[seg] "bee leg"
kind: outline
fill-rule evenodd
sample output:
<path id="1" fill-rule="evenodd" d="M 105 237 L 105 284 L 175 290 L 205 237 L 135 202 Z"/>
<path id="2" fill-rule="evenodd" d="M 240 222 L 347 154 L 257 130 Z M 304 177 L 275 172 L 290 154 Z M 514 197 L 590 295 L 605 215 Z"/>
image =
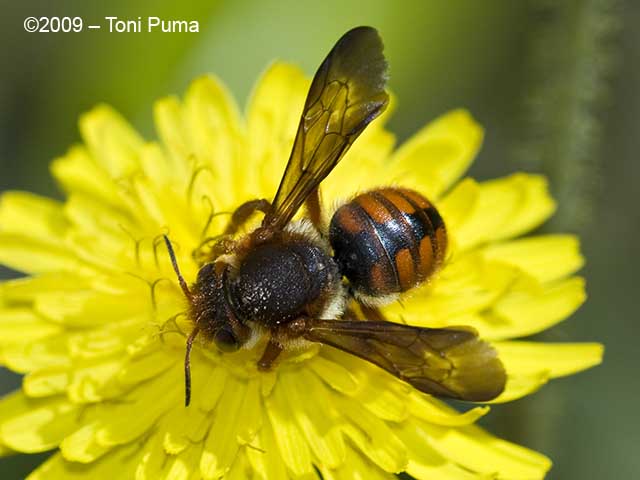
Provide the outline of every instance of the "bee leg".
<path id="1" fill-rule="evenodd" d="M 259 371 L 266 371 L 270 370 L 274 362 L 283 350 L 282 344 L 276 340 L 272 336 L 269 341 L 257 365 Z"/>
<path id="2" fill-rule="evenodd" d="M 265 199 L 254 199 L 246 202 L 240 205 L 234 212 L 224 232 L 224 235 L 234 235 L 238 230 L 250 217 L 254 212 L 259 211 L 266 213 L 270 212 L 272 208 L 271 204 Z"/>
<path id="3" fill-rule="evenodd" d="M 231 253 L 236 243 L 232 238 L 231 235 L 219 235 L 207 238 L 201 242 L 199 246 L 194 249 L 192 256 L 196 263 L 201 266 L 214 260 L 221 255 Z"/>
<path id="4" fill-rule="evenodd" d="M 308 196 L 305 201 L 305 205 L 307 212 L 308 218 L 316 228 L 320 231 L 322 231 L 322 218 L 320 200 L 319 191 L 318 186 L 312 190 Z"/>
<path id="5" fill-rule="evenodd" d="M 366 320 L 371 321 L 388 321 L 382 312 L 378 308 L 365 305 L 360 302 L 360 307 L 363 314 Z"/>

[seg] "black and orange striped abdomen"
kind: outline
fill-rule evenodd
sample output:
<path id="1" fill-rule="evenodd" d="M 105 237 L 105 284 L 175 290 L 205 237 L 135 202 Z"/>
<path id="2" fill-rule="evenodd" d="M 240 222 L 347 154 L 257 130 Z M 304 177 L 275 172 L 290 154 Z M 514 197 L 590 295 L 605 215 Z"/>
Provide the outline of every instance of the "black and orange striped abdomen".
<path id="1" fill-rule="evenodd" d="M 446 251 L 447 239 L 444 223 L 436 209 L 425 197 L 414 191 L 400 188 L 382 188 L 359 195 L 336 211 L 330 223 L 330 240 L 336 260 L 343 274 L 357 293 L 372 297 L 379 297 L 404 292 L 423 282 L 441 265 Z"/>

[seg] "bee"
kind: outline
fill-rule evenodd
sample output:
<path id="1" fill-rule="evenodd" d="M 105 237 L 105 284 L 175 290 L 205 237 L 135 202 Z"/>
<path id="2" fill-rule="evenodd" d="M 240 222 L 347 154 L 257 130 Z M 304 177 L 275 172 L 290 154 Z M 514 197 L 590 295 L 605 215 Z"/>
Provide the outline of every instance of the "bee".
<path id="1" fill-rule="evenodd" d="M 164 238 L 178 280 L 189 304 L 188 315 L 194 326 L 186 342 L 185 366 L 185 404 L 189 406 L 191 391 L 190 356 L 194 340 L 199 334 L 223 352 L 254 347 L 262 336 L 269 336 L 257 367 L 261 370 L 270 370 L 281 353 L 308 341 L 334 347 L 372 363 L 421 391 L 442 397 L 472 401 L 488 401 L 502 393 L 507 377 L 494 349 L 470 327 L 424 328 L 386 321 L 378 308 L 428 280 L 442 264 L 448 244 L 445 225 L 435 206 L 422 195 L 409 189 L 385 187 L 362 193 L 337 209 L 331 219 L 328 231 L 323 230 L 319 187 L 366 127 L 385 110 L 389 100 L 386 90 L 387 66 L 379 33 L 371 27 L 357 27 L 342 36 L 319 67 L 310 86 L 290 157 L 273 201 L 258 199 L 241 204 L 232 214 L 223 239 L 219 240 L 199 269 L 196 280 L 190 287 L 181 275 L 169 238 Z M 236 239 L 239 230 L 258 210 L 264 214 L 260 227 Z M 348 305 L 354 300 L 367 320 L 360 320 Z M 305 220 L 292 220 L 304 204 L 307 214 Z"/>

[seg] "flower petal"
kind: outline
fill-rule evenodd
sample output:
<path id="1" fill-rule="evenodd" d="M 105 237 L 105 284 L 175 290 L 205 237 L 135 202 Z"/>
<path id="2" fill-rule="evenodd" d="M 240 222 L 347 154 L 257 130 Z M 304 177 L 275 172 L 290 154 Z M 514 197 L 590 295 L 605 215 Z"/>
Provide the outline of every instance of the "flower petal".
<path id="1" fill-rule="evenodd" d="M 277 441 L 270 423 L 265 421 L 263 426 L 252 444 L 252 448 L 247 448 L 246 453 L 250 464 L 257 478 L 264 480 L 279 479 L 287 479 L 289 476 L 283 457 L 277 447 Z"/>
<path id="2" fill-rule="evenodd" d="M 94 271 L 83 263 L 70 251 L 62 245 L 52 245 L 47 242 L 9 233 L 0 233 L 0 264 L 21 272 L 29 274 L 36 274 L 61 271 L 72 272 L 82 272 L 91 273 Z"/>
<path id="3" fill-rule="evenodd" d="M 119 207 L 126 206 L 120 197 L 121 190 L 104 169 L 99 166 L 91 157 L 87 149 L 83 146 L 71 147 L 65 156 L 55 159 L 50 166 L 52 174 L 64 191 L 81 193 L 87 196 L 96 198 L 108 205 Z"/>
<path id="4" fill-rule="evenodd" d="M 63 214 L 62 205 L 54 200 L 24 192 L 4 192 L 0 198 L 0 231 L 6 233 L 14 233 L 55 245 L 60 243 L 69 224 Z"/>
<path id="5" fill-rule="evenodd" d="M 443 427 L 429 426 L 425 433 L 430 443 L 442 456 L 459 465 L 471 471 L 487 474 L 498 474 L 499 478 L 522 479 L 542 479 L 551 466 L 549 459 L 541 454 L 497 438 L 487 433 L 477 426 L 468 426 L 457 429 Z"/>
<path id="6" fill-rule="evenodd" d="M 52 456 L 27 477 L 27 480 L 40 480 L 63 479 L 68 480 L 92 478 L 133 478 L 142 453 L 137 443 L 115 449 L 97 461 L 86 465 L 65 461 L 63 456 L 59 453 Z"/>
<path id="7" fill-rule="evenodd" d="M 188 126 L 184 119 L 185 113 L 179 100 L 175 97 L 166 97 L 156 102 L 154 106 L 154 120 L 158 134 L 167 152 L 166 157 L 169 163 L 169 169 L 173 174 L 173 179 L 178 187 L 187 187 L 189 179 L 189 161 L 193 152 L 188 134 Z"/>
<path id="8" fill-rule="evenodd" d="M 450 232 L 459 248 L 465 250 L 484 242 L 500 240 L 516 236 L 532 229 L 539 225 L 549 217 L 555 210 L 555 203 L 549 194 L 546 180 L 542 176 L 521 174 L 517 174 L 507 177 L 482 183 L 478 199 L 473 206 L 473 210 L 464 223 L 455 230 Z"/>
<path id="9" fill-rule="evenodd" d="M 296 406 L 292 413 L 308 443 L 312 452 L 319 461 L 331 468 L 339 466 L 345 459 L 345 444 L 339 427 L 343 422 L 338 414 L 326 400 L 329 394 L 326 387 L 313 375 L 299 371 L 281 373 L 279 381 L 291 404 Z"/>
<path id="10" fill-rule="evenodd" d="M 489 412 L 489 407 L 476 407 L 461 413 L 447 406 L 441 401 L 430 396 L 414 391 L 409 395 L 408 402 L 408 407 L 411 414 L 419 418 L 428 422 L 443 426 L 456 427 L 471 424 Z M 410 421 L 405 423 L 412 423 Z"/>
<path id="11" fill-rule="evenodd" d="M 167 412 L 170 407 L 180 401 L 181 390 L 175 388 L 175 379 L 178 374 L 178 370 L 174 369 L 144 384 L 144 388 L 139 387 L 127 395 L 122 397 L 122 403 L 106 404 L 102 410 L 89 419 L 94 419 L 100 423 L 96 436 L 98 443 L 104 446 L 118 445 L 130 442 L 137 438 L 151 428 L 160 416 Z"/>
<path id="12" fill-rule="evenodd" d="M 463 175 L 475 157 L 482 142 L 483 134 L 482 128 L 476 123 L 468 112 L 464 110 L 454 110 L 442 116 L 430 123 L 398 149 L 391 159 L 391 165 L 393 169 L 392 181 L 402 181 L 403 185 L 416 189 L 434 199 L 438 197 Z"/>
<path id="13" fill-rule="evenodd" d="M 579 240 L 575 235 L 545 235 L 526 238 L 488 246 L 483 251 L 483 256 L 489 260 L 500 261 L 519 268 L 541 282 L 548 282 L 562 278 L 573 273 L 582 267 L 584 263 L 584 259 L 580 253 Z"/>
<path id="14" fill-rule="evenodd" d="M 348 461 L 343 462 L 337 469 L 330 469 L 323 465 L 319 465 L 323 480 L 350 480 L 354 479 L 363 480 L 394 480 L 398 478 L 391 473 L 386 472 L 377 467 L 377 465 L 352 448 L 348 448 L 347 453 Z"/>
<path id="15" fill-rule="evenodd" d="M 97 422 L 93 422 L 85 425 L 68 436 L 60 443 L 60 451 L 65 459 L 72 462 L 89 463 L 94 462 L 112 449 L 114 447 L 101 445 L 96 441 L 96 436 L 99 426 Z"/>
<path id="16" fill-rule="evenodd" d="M 356 377 L 350 371 L 343 367 L 340 363 L 332 361 L 324 355 L 317 355 L 307 363 L 308 365 L 319 378 L 337 391 L 349 395 L 353 395 L 358 389 L 358 385 Z"/>
<path id="17" fill-rule="evenodd" d="M 173 408 L 168 417 L 163 442 L 164 451 L 171 455 L 176 455 L 182 452 L 190 446 L 196 444 L 202 444 L 211 426 L 211 420 L 206 413 L 197 408 L 184 408 L 181 404 L 177 407 Z"/>
<path id="18" fill-rule="evenodd" d="M 474 251 L 455 257 L 447 264 L 433 282 L 411 292 L 410 296 L 383 309 L 391 319 L 399 319 L 413 325 L 432 327 L 441 327 L 461 324 L 459 317 L 488 309 L 511 287 L 518 273 L 514 268 L 504 264 L 485 262 L 483 258 Z"/>
<path id="19" fill-rule="evenodd" d="M 222 209 L 227 209 L 236 202 L 238 193 L 245 190 L 245 183 L 239 178 L 246 165 L 241 162 L 239 149 L 243 144 L 240 129 L 240 116 L 235 102 L 221 82 L 213 76 L 203 76 L 192 82 L 186 94 L 184 102 L 184 120 L 191 150 L 198 162 L 210 169 L 214 190 L 214 204 L 220 204 Z M 227 185 L 233 188 L 215 188 L 216 185 Z"/>
<path id="20" fill-rule="evenodd" d="M 334 401 L 341 413 L 351 421 L 343 427 L 343 432 L 356 446 L 362 453 L 384 471 L 397 474 L 405 469 L 408 461 L 406 447 L 392 431 L 386 423 L 350 400 L 334 398 Z"/>
<path id="21" fill-rule="evenodd" d="M 140 150 L 144 144 L 142 139 L 123 117 L 110 107 L 106 105 L 100 105 L 80 117 L 80 130 L 83 138 L 92 156 L 102 165 L 112 178 L 123 178 L 131 175 L 140 168 L 139 158 Z"/>
<path id="22" fill-rule="evenodd" d="M 30 343 L 9 345 L 4 347 L 2 351 L 3 359 L 4 364 L 12 370 L 21 373 L 39 370 L 46 368 L 65 367 L 69 367 L 71 363 L 69 358 L 67 345 L 68 335 L 65 333 L 49 336 Z"/>
<path id="23" fill-rule="evenodd" d="M 0 308 L 0 348 L 5 345 L 29 343 L 41 339 L 57 334 L 61 333 L 61 327 L 44 319 L 40 316 L 35 314 L 31 309 L 23 308 Z"/>
<path id="24" fill-rule="evenodd" d="M 283 459 L 289 470 L 295 475 L 305 475 L 313 472 L 313 468 L 311 458 L 311 454 L 308 443 L 296 421 L 291 415 L 289 409 L 289 400 L 286 395 L 286 390 L 280 381 L 274 387 L 273 391 L 269 397 L 265 400 L 265 404 L 272 427 L 273 431 L 277 432 L 276 439 L 276 443 Z"/>
<path id="25" fill-rule="evenodd" d="M 418 480 L 422 479 L 427 480 L 479 480 L 482 478 L 488 479 L 483 475 L 479 475 L 450 461 L 429 446 L 430 437 L 428 427 L 416 428 L 412 421 L 399 425 L 394 428 L 394 432 L 398 435 L 407 446 L 409 454 L 409 462 L 407 466 L 406 472 Z"/>
<path id="26" fill-rule="evenodd" d="M 493 340 L 526 336 L 542 331 L 554 325 L 568 317 L 585 301 L 584 279 L 577 277 L 534 289 L 514 289 L 499 299 L 489 312 L 483 315 L 482 325 L 474 324 L 484 337 Z"/>
<path id="27" fill-rule="evenodd" d="M 290 154 L 310 82 L 300 69 L 292 65 L 278 62 L 269 67 L 258 81 L 251 96 L 247 110 L 247 121 L 249 138 L 250 164 L 246 174 L 251 175 L 253 169 L 258 188 L 255 192 L 255 197 L 272 198 L 278 186 L 279 181 Z"/>
<path id="28" fill-rule="evenodd" d="M 28 453 L 45 451 L 55 447 L 71 432 L 77 428 L 79 409 L 64 399 L 31 400 L 26 398 L 20 391 L 3 398 L 0 404 L 0 410 L 3 414 L 0 418 L 0 439 L 3 444 L 17 451 Z"/>
<path id="29" fill-rule="evenodd" d="M 560 377 L 576 373 L 601 363 L 604 350 L 602 344 L 592 343 L 561 343 L 555 344 L 536 342 L 505 341 L 492 343 L 498 351 L 500 357 L 504 364 L 509 375 L 529 375 L 541 372 L 548 372 L 551 378 Z"/>
<path id="30" fill-rule="evenodd" d="M 238 380 L 233 376 L 228 376 L 224 391 L 215 412 L 210 432 L 205 442 L 200 464 L 200 471 L 204 479 L 217 479 L 225 475 L 230 469 L 239 448 L 239 444 L 237 440 L 238 428 L 238 419 L 241 414 L 240 410 L 248 387 L 245 382 Z"/>

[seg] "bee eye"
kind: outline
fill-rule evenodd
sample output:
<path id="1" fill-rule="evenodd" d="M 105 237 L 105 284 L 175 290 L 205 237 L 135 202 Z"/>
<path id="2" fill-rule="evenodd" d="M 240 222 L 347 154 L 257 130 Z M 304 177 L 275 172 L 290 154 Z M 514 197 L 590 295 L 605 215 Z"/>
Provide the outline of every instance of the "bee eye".
<path id="1" fill-rule="evenodd" d="M 219 349 L 224 352 L 233 352 L 238 350 L 240 346 L 240 343 L 234 334 L 231 330 L 226 328 L 222 328 L 216 332 L 214 337 L 214 341 Z"/>

